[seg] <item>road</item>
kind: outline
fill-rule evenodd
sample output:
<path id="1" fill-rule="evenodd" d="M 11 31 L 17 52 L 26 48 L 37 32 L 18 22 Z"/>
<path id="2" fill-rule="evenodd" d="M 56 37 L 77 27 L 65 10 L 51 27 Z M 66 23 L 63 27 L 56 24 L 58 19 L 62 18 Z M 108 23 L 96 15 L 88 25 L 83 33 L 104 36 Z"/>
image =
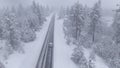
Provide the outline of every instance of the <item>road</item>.
<path id="1" fill-rule="evenodd" d="M 47 33 L 45 40 L 43 44 L 42 49 L 40 53 L 40 55 L 37 63 L 36 68 L 52 68 L 53 66 L 53 52 L 54 48 L 53 50 L 54 46 L 54 27 L 55 19 L 55 15 L 53 15 L 51 19 L 49 27 Z"/>

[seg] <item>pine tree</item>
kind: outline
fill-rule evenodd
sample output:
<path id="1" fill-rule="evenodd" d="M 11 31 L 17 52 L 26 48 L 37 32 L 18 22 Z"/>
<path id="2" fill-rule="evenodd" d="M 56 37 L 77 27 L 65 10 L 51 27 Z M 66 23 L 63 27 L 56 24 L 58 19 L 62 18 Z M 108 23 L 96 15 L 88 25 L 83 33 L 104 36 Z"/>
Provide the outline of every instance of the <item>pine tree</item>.
<path id="1" fill-rule="evenodd" d="M 39 5 L 39 4 L 34 1 L 33 0 L 32 9 L 33 13 L 36 15 L 39 21 L 39 25 L 41 26 L 45 20 L 46 20 L 44 16 L 43 7 Z"/>
<path id="2" fill-rule="evenodd" d="M 83 14 L 84 11 L 83 6 L 78 2 L 76 3 L 71 7 L 69 11 L 68 16 L 65 16 L 68 18 L 64 21 L 65 31 L 65 32 L 67 36 L 72 38 L 77 41 L 79 41 L 79 38 L 81 34 L 82 29 L 84 25 L 84 12 Z"/>
<path id="3" fill-rule="evenodd" d="M 101 1 L 99 0 L 94 6 L 90 15 L 91 20 L 89 34 L 93 35 L 92 36 L 92 42 L 94 43 L 95 42 L 95 38 L 96 32 L 98 29 L 97 29 L 100 23 L 101 23 L 100 18 L 101 20 Z"/>
<path id="4" fill-rule="evenodd" d="M 116 12 L 113 25 L 112 25 L 115 31 L 115 33 L 114 37 L 115 43 L 118 43 L 116 44 L 120 43 L 120 6 L 119 9 L 116 10 Z"/>
<path id="5" fill-rule="evenodd" d="M 59 19 L 65 18 L 66 11 L 65 8 L 61 7 L 59 13 Z"/>

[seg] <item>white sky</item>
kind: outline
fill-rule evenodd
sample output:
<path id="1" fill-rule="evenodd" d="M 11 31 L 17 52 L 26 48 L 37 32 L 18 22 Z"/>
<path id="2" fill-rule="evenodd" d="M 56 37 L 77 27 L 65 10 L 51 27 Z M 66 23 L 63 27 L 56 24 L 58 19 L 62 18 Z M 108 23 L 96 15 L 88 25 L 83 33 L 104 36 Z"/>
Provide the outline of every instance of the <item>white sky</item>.
<path id="1" fill-rule="evenodd" d="M 58 7 L 63 6 L 70 5 L 77 1 L 79 0 L 77 0 L 34 0 L 36 1 L 40 2 L 39 3 L 48 5 Z M 8 5 L 8 6 L 11 5 L 22 3 L 25 5 L 30 4 L 32 0 L 0 0 L 0 7 Z M 107 9 L 113 8 L 111 9 L 116 8 L 116 4 L 119 3 L 120 3 L 120 0 L 102 0 L 102 7 L 105 8 L 109 8 Z M 98 0 L 80 0 L 79 1 L 80 3 L 85 4 L 86 4 L 91 7 L 92 5 L 93 7 L 93 4 Z"/>

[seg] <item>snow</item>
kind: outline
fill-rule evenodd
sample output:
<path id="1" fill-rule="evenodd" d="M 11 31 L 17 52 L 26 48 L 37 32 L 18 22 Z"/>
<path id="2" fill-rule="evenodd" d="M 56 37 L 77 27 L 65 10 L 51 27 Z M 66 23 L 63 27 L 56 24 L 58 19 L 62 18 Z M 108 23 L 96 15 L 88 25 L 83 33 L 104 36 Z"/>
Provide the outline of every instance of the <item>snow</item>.
<path id="1" fill-rule="evenodd" d="M 0 40 L 0 60 L 2 63 L 5 59 L 4 55 L 6 54 L 6 50 L 4 44 L 5 46 L 6 41 L 2 40 Z"/>
<path id="2" fill-rule="evenodd" d="M 95 55 L 95 61 L 92 62 L 95 64 L 95 68 L 108 68 L 108 67 L 105 63 L 102 58 L 97 55 Z M 89 59 L 90 53 L 93 51 L 90 49 L 83 48 L 83 51 L 85 56 L 88 61 Z"/>
<path id="3" fill-rule="evenodd" d="M 25 53 L 23 54 L 15 53 L 10 56 L 8 60 L 5 61 L 5 67 L 8 68 L 35 68 L 38 58 L 40 54 L 41 48 L 45 38 L 49 24 L 49 23 L 51 19 L 51 15 L 52 16 L 51 14 L 47 19 L 47 20 L 43 26 L 44 27 L 40 30 L 41 31 L 36 33 L 37 35 L 37 37 L 35 41 L 28 43 L 26 43 L 24 47 L 25 51 Z"/>
<path id="4" fill-rule="evenodd" d="M 108 68 L 108 66 L 104 63 L 103 59 L 102 59 L 98 56 L 96 56 L 96 59 L 95 64 L 96 68 Z"/>
<path id="5" fill-rule="evenodd" d="M 113 20 L 114 20 L 112 16 L 105 16 L 103 17 L 102 18 L 103 22 L 105 22 L 109 28 L 112 24 L 113 22 Z"/>
<path id="6" fill-rule="evenodd" d="M 55 45 L 54 48 L 54 68 L 78 68 L 77 65 L 75 65 L 73 61 L 70 59 L 73 52 L 74 47 L 72 46 L 67 45 L 64 38 L 63 25 L 63 19 L 57 20 L 57 19 L 56 17 L 55 30 L 55 34 L 54 38 L 55 36 L 54 45 Z M 95 65 L 95 68 L 108 68 L 108 67 L 103 60 L 104 59 L 102 59 L 98 56 L 96 54 L 95 59 L 97 61 L 94 61 Z M 90 49 L 83 48 L 84 56 L 85 56 L 88 61 L 89 59 L 90 53 L 93 51 Z"/>
<path id="7" fill-rule="evenodd" d="M 91 49 L 87 49 L 83 47 L 84 56 L 85 56 L 88 61 L 89 59 L 90 53 L 93 51 Z"/>
<path id="8" fill-rule="evenodd" d="M 49 23 L 51 19 L 52 14 L 51 16 L 47 18 L 47 22 L 43 25 L 43 27 L 41 31 L 36 33 L 37 35 L 37 39 L 35 41 L 28 43 L 26 43 L 24 47 L 25 51 L 25 54 L 23 54 L 15 53 L 10 56 L 9 59 L 4 62 L 4 63 L 6 67 L 7 68 L 35 68 L 37 62 L 41 49 L 43 43 L 46 35 Z M 52 67 L 57 68 L 78 68 L 76 64 L 75 66 L 75 63 L 71 60 L 71 56 L 73 52 L 74 47 L 72 46 L 67 45 L 65 41 L 66 41 L 64 37 L 63 26 L 63 21 L 65 20 L 61 19 L 58 20 L 57 16 L 56 15 L 55 24 L 54 40 L 54 66 Z M 96 61 L 94 61 L 95 65 L 95 68 L 108 68 L 104 61 L 100 57 L 96 55 L 95 58 Z M 85 49 L 84 47 L 83 51 L 85 56 L 88 61 L 89 59 L 89 58 L 91 51 L 90 49 Z"/>
<path id="9" fill-rule="evenodd" d="M 63 19 L 59 20 L 58 21 L 56 16 L 55 26 L 55 30 L 54 43 L 54 67 L 52 68 L 77 68 L 77 67 L 73 62 L 71 59 L 71 56 L 73 51 L 73 47 L 68 46 L 65 42 L 63 30 Z"/>

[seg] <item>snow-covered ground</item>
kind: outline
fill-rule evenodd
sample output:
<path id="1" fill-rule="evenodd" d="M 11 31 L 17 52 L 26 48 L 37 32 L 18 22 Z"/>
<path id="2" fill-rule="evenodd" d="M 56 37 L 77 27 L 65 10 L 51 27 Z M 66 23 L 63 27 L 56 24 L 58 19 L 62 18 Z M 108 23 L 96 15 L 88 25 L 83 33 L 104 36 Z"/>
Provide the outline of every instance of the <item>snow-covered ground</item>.
<path id="1" fill-rule="evenodd" d="M 93 63 L 95 64 L 95 68 L 108 68 L 108 67 L 103 60 L 103 59 L 96 55 L 95 56 L 95 61 Z M 89 60 L 90 53 L 93 51 L 90 49 L 85 49 L 84 47 L 83 52 L 84 50 L 84 54 L 87 60 Z"/>
<path id="2" fill-rule="evenodd" d="M 40 30 L 41 31 L 36 33 L 37 35 L 37 37 L 35 41 L 28 43 L 26 43 L 24 47 L 25 51 L 25 54 L 23 54 L 15 53 L 10 56 L 8 60 L 5 61 L 6 65 L 5 63 L 6 68 L 35 68 L 37 62 L 41 49 L 43 43 L 46 35 L 49 23 L 51 19 L 51 15 L 52 16 L 51 14 L 47 19 L 47 20 L 43 26 L 44 27 Z"/>
<path id="3" fill-rule="evenodd" d="M 57 20 L 57 16 L 56 18 L 55 25 L 55 30 L 54 43 L 54 68 L 77 68 L 77 67 L 70 58 L 71 58 L 71 56 L 73 51 L 73 47 L 68 46 L 65 42 L 63 30 L 63 20 Z"/>
<path id="4" fill-rule="evenodd" d="M 54 35 L 55 39 L 54 42 L 55 46 L 54 47 L 54 68 L 79 68 L 73 63 L 74 62 L 70 59 L 73 52 L 73 48 L 75 47 L 72 46 L 68 46 L 65 41 L 64 37 L 63 26 L 63 20 L 62 19 L 60 20 L 59 21 L 56 17 L 55 26 L 55 37 Z M 100 58 L 100 57 L 96 55 L 95 58 L 96 61 L 94 61 L 95 65 L 95 68 L 108 68 L 108 67 L 103 60 L 103 59 Z M 85 56 L 88 61 L 89 59 L 89 58 L 91 51 L 90 49 L 85 49 L 84 47 L 83 51 Z"/>
<path id="5" fill-rule="evenodd" d="M 41 49 L 43 43 L 45 38 L 48 27 L 49 24 L 51 19 L 52 15 L 49 17 L 48 17 L 46 22 L 43 26 L 42 30 L 39 32 L 37 32 L 37 38 L 34 42 L 26 43 L 24 47 L 25 51 L 25 54 L 23 54 L 15 53 L 10 56 L 8 60 L 5 61 L 5 64 L 6 68 L 35 68 L 37 62 Z M 59 20 L 58 20 L 56 15 L 55 24 L 54 40 L 54 68 L 78 68 L 75 64 L 71 59 L 71 55 L 72 55 L 74 47 L 72 46 L 68 46 L 65 41 L 63 29 L 63 19 Z M 107 65 L 105 65 L 104 61 L 98 56 L 96 54 L 96 61 L 94 62 L 96 67 L 94 68 L 108 68 Z M 84 49 L 84 54 L 87 59 L 89 59 L 89 57 L 91 50 L 87 49 Z"/>
<path id="6" fill-rule="evenodd" d="M 103 60 L 104 59 L 102 59 L 98 56 L 96 55 L 95 59 L 96 57 L 96 61 L 94 62 L 96 67 L 97 68 L 108 68 L 108 67 Z"/>

